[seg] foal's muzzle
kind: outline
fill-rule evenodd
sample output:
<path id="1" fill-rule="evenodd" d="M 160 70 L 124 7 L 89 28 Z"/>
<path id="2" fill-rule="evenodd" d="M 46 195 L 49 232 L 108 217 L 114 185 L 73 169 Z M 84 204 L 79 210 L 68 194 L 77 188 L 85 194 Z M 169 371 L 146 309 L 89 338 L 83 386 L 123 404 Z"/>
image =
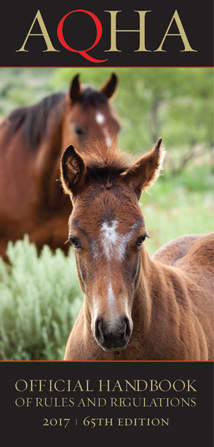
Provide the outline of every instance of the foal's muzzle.
<path id="1" fill-rule="evenodd" d="M 116 351 L 125 349 L 129 341 L 131 334 L 131 329 L 129 319 L 125 316 L 121 316 L 113 323 L 106 322 L 103 318 L 97 318 L 95 325 L 95 337 L 98 343 L 104 351 L 109 351 L 113 350 Z"/>

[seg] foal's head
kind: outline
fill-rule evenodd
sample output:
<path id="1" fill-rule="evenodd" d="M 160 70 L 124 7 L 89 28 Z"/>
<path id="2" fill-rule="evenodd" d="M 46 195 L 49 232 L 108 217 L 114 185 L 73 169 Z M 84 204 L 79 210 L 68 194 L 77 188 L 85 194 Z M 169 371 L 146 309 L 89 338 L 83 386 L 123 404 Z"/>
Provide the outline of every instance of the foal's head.
<path id="1" fill-rule="evenodd" d="M 132 316 L 132 310 L 134 295 L 138 282 L 141 265 L 141 256 L 143 243 L 147 235 L 144 219 L 138 201 L 143 189 L 150 185 L 156 178 L 160 169 L 163 158 L 163 151 L 161 147 L 161 139 L 159 139 L 153 150 L 146 154 L 130 167 L 127 162 L 127 158 L 113 150 L 107 152 L 105 158 L 99 157 L 97 150 L 92 152 L 97 154 L 93 159 L 88 156 L 83 159 L 71 145 L 63 154 L 61 165 L 61 176 L 64 189 L 71 197 L 73 208 L 69 223 L 69 238 L 74 248 L 79 279 L 81 287 L 86 296 L 90 317 L 92 333 L 100 347 L 105 350 L 120 350 L 125 349 L 131 336 L 133 327 Z"/>
<path id="2" fill-rule="evenodd" d="M 119 131 L 120 127 L 119 123 L 114 114 L 111 107 L 110 102 L 114 95 L 117 89 L 118 79 L 114 72 L 111 76 L 99 90 L 96 90 L 90 87 L 83 88 L 79 80 L 79 75 L 75 76 L 71 83 L 70 89 L 67 95 L 67 108 L 65 116 L 63 131 L 63 146 L 65 147 L 71 143 L 81 152 L 85 145 L 93 141 L 104 142 L 107 147 L 111 147 L 112 141 L 116 141 L 117 135 Z"/>

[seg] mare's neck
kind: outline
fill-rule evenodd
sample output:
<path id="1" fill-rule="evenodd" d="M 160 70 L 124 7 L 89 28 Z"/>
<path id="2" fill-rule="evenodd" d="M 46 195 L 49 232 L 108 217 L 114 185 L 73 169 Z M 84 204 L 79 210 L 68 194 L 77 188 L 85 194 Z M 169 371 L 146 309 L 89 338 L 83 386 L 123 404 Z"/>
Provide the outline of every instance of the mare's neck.
<path id="1" fill-rule="evenodd" d="M 54 206 L 59 196 L 63 196 L 59 183 L 55 180 L 59 179 L 59 163 L 62 150 L 62 130 L 65 112 L 65 99 L 62 99 L 58 106 L 58 111 L 52 112 L 56 115 L 50 116 L 47 125 L 47 134 L 39 149 L 35 164 L 35 176 L 39 195 L 47 205 Z M 55 119 L 57 122 L 53 123 Z"/>

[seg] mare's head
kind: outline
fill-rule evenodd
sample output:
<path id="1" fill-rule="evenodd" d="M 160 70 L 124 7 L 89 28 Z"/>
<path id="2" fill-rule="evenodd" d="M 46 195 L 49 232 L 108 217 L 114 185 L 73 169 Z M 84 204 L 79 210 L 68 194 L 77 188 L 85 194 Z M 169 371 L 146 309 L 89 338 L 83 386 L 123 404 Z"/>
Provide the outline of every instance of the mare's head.
<path id="1" fill-rule="evenodd" d="M 161 147 L 161 139 L 159 139 L 153 150 L 141 157 L 137 162 L 130 166 L 125 156 L 120 154 L 118 150 L 107 151 L 106 156 L 99 156 L 98 150 L 93 152 L 98 155 L 91 157 L 84 155 L 84 160 L 71 145 L 64 153 L 61 162 L 61 178 L 65 192 L 70 195 L 73 208 L 69 222 L 69 238 L 74 248 L 80 285 L 86 296 L 87 305 L 92 332 L 99 346 L 105 350 L 120 350 L 125 349 L 131 336 L 133 327 L 132 314 L 134 295 L 139 282 L 143 244 L 147 234 L 143 215 L 139 205 L 139 200 L 142 190 L 152 184 L 159 173 L 163 157 L 163 151 Z"/>
<path id="2" fill-rule="evenodd" d="M 116 140 L 120 127 L 119 123 L 115 116 L 111 106 L 110 101 L 113 98 L 117 88 L 118 80 L 116 75 L 114 73 L 98 91 L 90 87 L 83 88 L 79 80 L 79 75 L 75 76 L 71 83 L 70 89 L 66 97 L 67 103 L 63 132 L 63 146 L 66 147 L 71 143 L 78 151 L 82 152 L 85 145 L 91 142 L 97 141 L 101 143 L 105 143 L 106 147 L 111 147 L 112 141 L 116 141 Z"/>

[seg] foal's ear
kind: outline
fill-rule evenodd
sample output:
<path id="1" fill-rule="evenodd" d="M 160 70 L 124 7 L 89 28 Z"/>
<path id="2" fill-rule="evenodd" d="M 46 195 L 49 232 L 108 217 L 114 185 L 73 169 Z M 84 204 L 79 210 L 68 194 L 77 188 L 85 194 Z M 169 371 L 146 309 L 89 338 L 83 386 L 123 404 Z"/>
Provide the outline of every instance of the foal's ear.
<path id="1" fill-rule="evenodd" d="M 133 188 L 139 199 L 143 190 L 152 185 L 158 177 L 160 172 L 162 168 L 163 163 L 165 154 L 165 150 L 162 146 L 161 148 L 162 138 L 159 138 L 156 144 L 153 149 L 148 153 L 144 155 L 135 163 L 131 167 L 127 172 L 124 177 L 125 181 L 129 183 Z"/>
<path id="2" fill-rule="evenodd" d="M 71 102 L 74 103 L 78 101 L 81 94 L 81 84 L 79 80 L 79 74 L 77 74 L 73 79 L 71 82 L 70 88 L 68 93 L 68 97 Z"/>
<path id="3" fill-rule="evenodd" d="M 85 182 L 86 167 L 84 162 L 81 156 L 77 153 L 72 145 L 65 150 L 62 156 L 60 166 L 61 176 L 61 180 L 64 190 L 68 194 L 74 195 L 80 192 L 84 186 Z"/>
<path id="4" fill-rule="evenodd" d="M 118 78 L 116 74 L 114 73 L 112 73 L 111 77 L 108 79 L 100 89 L 101 92 L 105 95 L 107 99 L 110 99 L 115 93 L 117 88 L 118 82 Z"/>

